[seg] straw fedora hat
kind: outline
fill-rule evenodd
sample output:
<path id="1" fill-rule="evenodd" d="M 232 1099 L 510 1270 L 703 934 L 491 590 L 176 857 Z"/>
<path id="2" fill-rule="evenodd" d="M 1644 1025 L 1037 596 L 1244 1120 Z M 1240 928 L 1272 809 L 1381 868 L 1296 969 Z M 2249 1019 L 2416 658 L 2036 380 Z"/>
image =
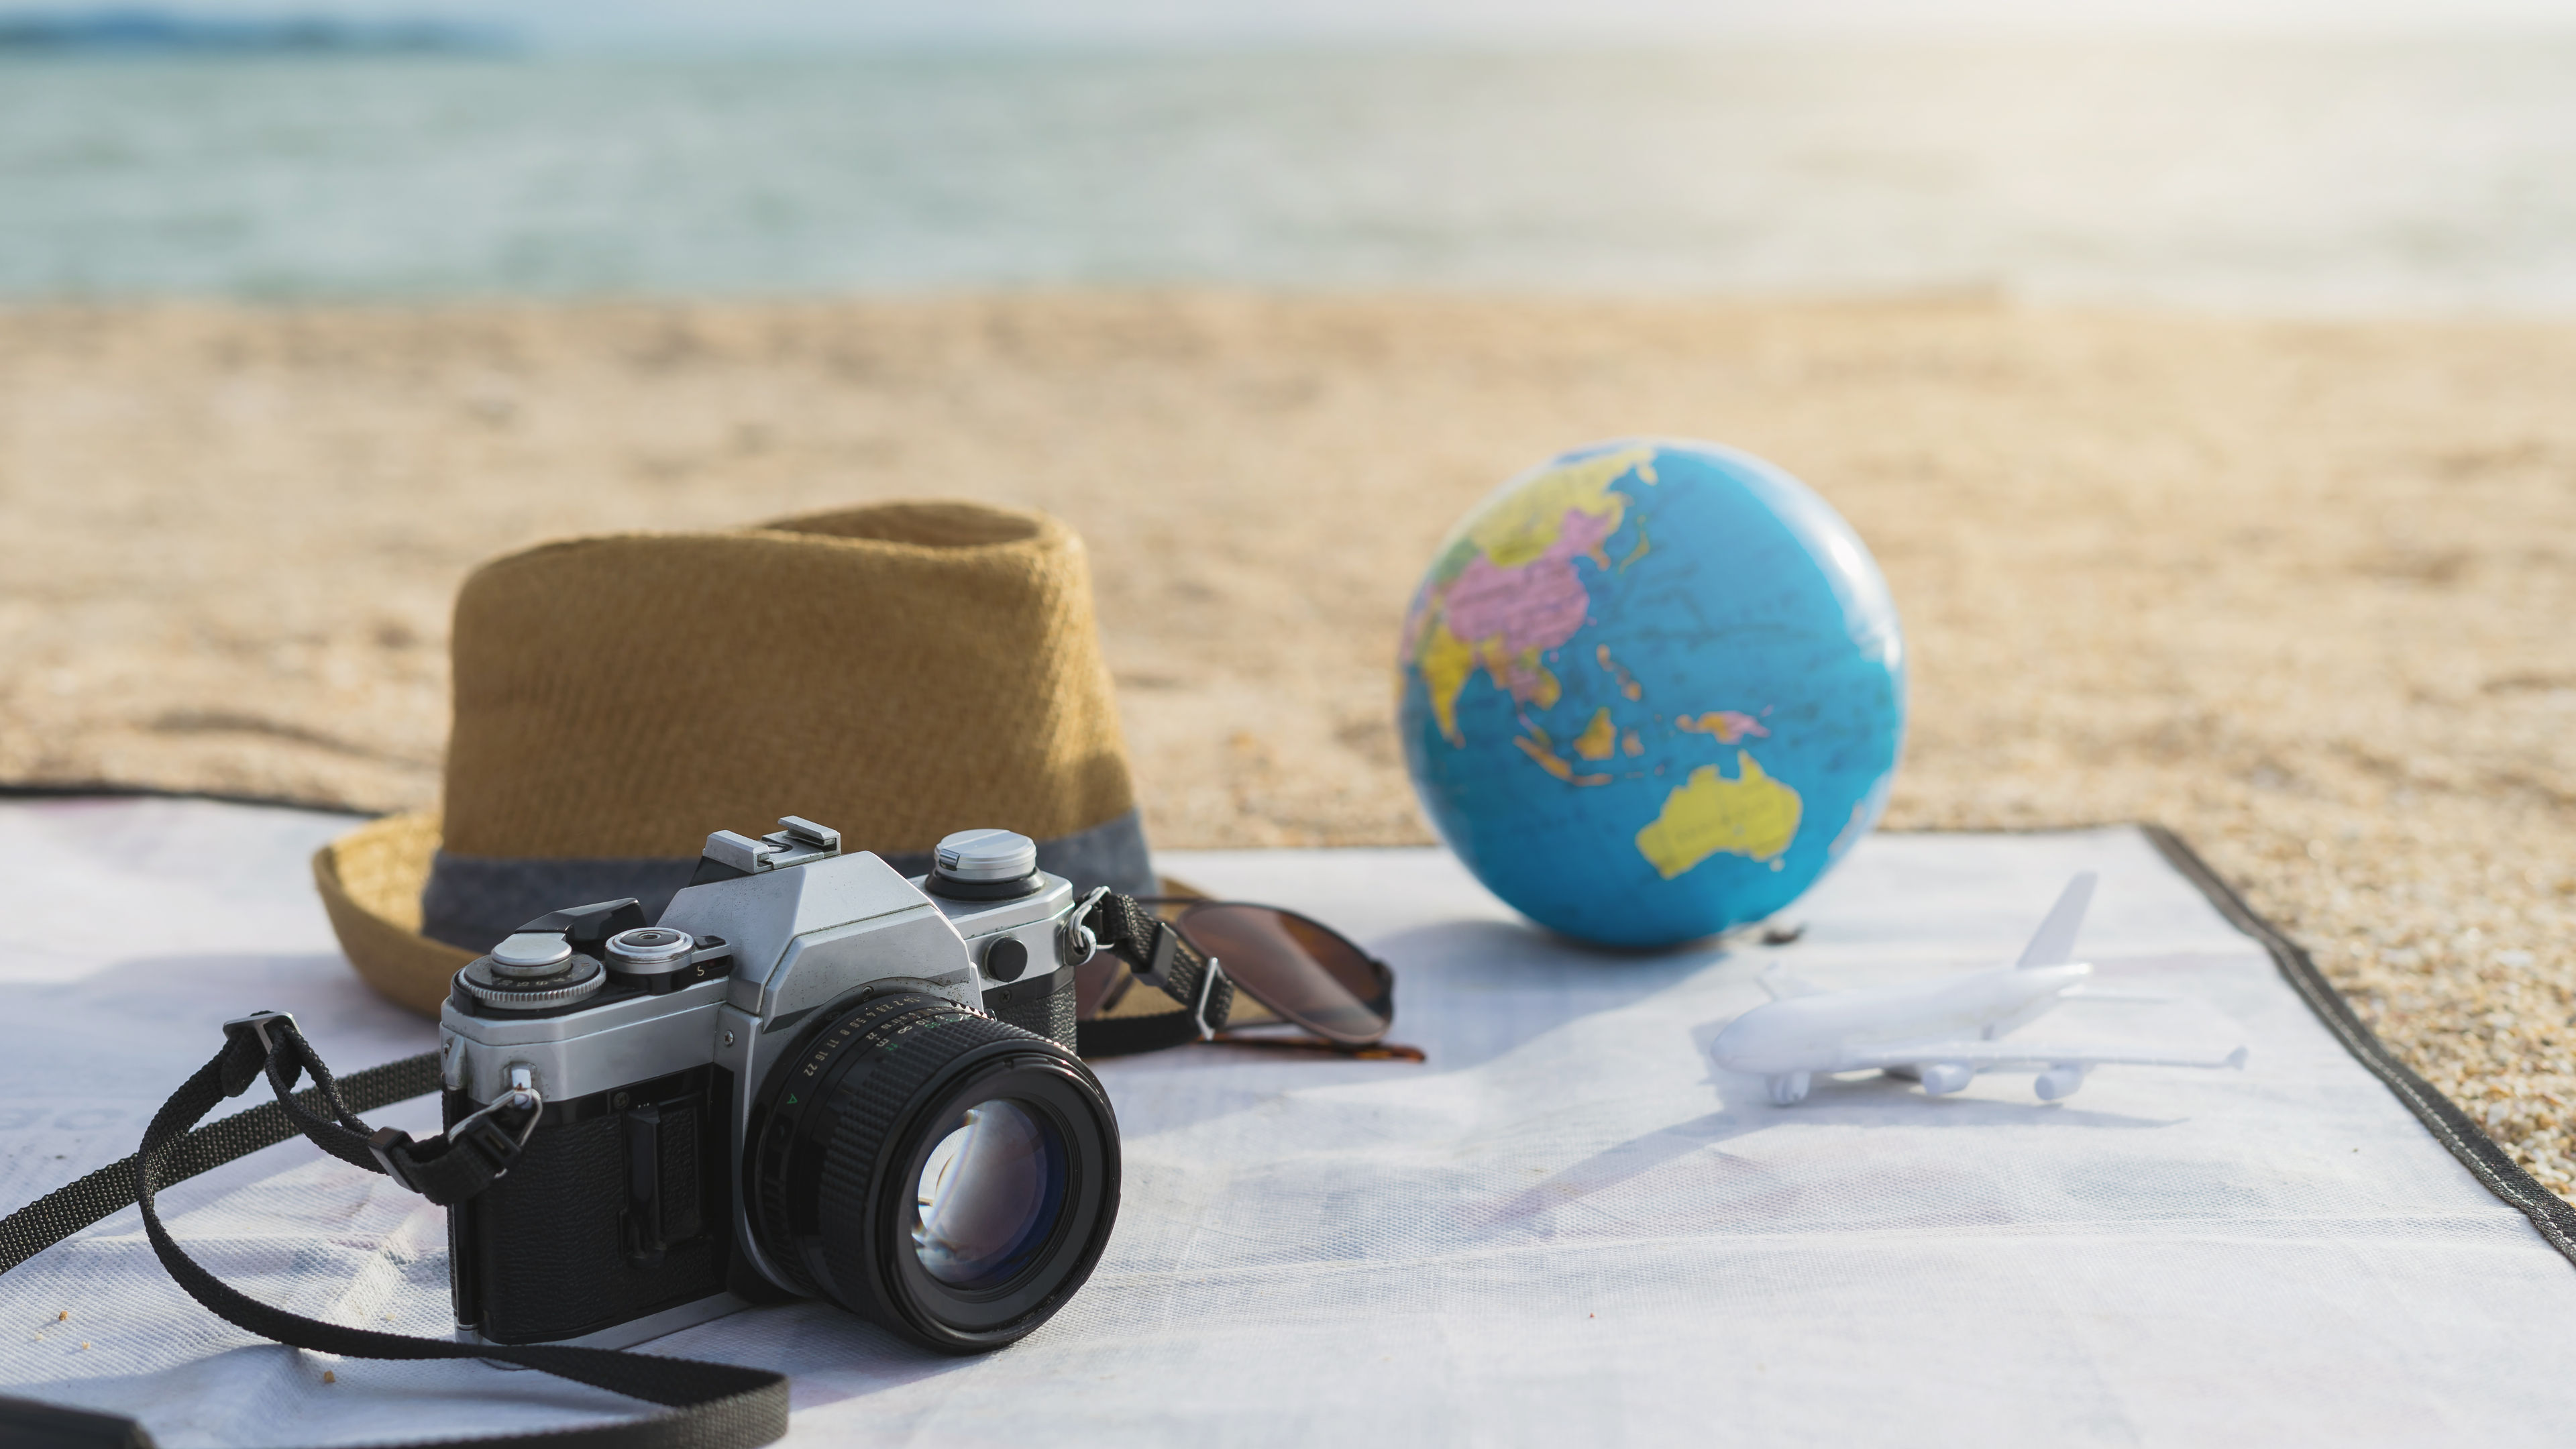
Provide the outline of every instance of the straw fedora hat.
<path id="1" fill-rule="evenodd" d="M 1098 645 L 1085 552 L 1073 531 L 1041 514 L 961 502 L 898 502 L 798 517 L 730 532 L 607 535 L 548 544 L 489 561 L 467 579 L 457 601 L 452 639 L 454 706 L 442 811 L 394 815 L 358 828 L 322 849 L 312 862 L 322 899 L 348 959 L 370 984 L 404 1006 L 434 1015 L 455 972 L 523 921 L 567 905 L 634 895 L 654 916 L 688 879 L 708 832 L 724 827 L 757 835 L 789 813 L 824 822 L 908 873 L 920 873 L 941 836 L 973 825 L 1010 828 L 1038 840 L 1040 866 L 1076 883 L 1149 895 L 1155 888 L 1108 675 Z"/>

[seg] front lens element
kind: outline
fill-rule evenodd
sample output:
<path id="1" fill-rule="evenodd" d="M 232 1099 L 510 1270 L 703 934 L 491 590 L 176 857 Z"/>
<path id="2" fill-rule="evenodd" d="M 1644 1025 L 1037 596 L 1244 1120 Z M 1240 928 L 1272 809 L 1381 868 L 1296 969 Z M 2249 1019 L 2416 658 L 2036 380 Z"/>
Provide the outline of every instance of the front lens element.
<path id="1" fill-rule="evenodd" d="M 963 1124 L 934 1147 L 924 1165 L 916 1191 L 919 1219 L 911 1233 L 924 1271 L 949 1286 L 973 1290 L 997 1286 L 1016 1276 L 1049 1240 L 1061 1212 L 1065 1181 L 1062 1137 L 1027 1109 L 1011 1101 L 997 1099 L 967 1110 Z"/>

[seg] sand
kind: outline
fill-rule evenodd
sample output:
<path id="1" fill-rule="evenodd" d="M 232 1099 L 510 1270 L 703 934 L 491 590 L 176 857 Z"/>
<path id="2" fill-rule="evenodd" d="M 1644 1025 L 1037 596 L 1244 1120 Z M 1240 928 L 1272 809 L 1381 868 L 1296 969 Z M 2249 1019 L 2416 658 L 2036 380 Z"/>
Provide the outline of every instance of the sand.
<path id="1" fill-rule="evenodd" d="M 2032 310 L 1982 303 L 1753 305 L 1141 295 L 1037 296 L 860 303 L 266 311 L 184 306 L 0 311 L 0 781 L 122 781 L 398 808 L 435 802 L 444 719 L 444 615 L 455 583 L 482 556 L 573 531 L 729 524 L 876 496 L 960 494 L 1048 508 L 1087 534 L 1152 838 L 1168 847 L 1425 841 L 1392 741 L 1392 659 L 1399 613 L 1439 534 L 1496 481 L 1574 442 L 1643 431 L 1716 437 L 1762 452 L 1807 478 L 1851 518 L 1889 573 L 1915 652 L 1915 721 L 1888 825 L 1904 829 L 2159 820 L 2181 831 L 2316 955 L 2376 1028 L 2561 1194 L 2576 1192 L 2576 638 L 2576 325 L 2273 322 Z"/>

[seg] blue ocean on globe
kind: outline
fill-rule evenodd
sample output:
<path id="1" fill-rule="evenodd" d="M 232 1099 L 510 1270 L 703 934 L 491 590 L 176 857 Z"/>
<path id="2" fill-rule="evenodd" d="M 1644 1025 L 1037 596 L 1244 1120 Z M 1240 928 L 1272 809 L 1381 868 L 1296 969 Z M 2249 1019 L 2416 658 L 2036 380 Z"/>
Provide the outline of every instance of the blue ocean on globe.
<path id="1" fill-rule="evenodd" d="M 1440 835 L 1489 890 L 1537 923 L 1570 936 L 1621 948 L 1671 946 L 1775 914 L 1808 889 L 1878 822 L 1901 749 L 1907 694 L 1902 631 L 1885 581 L 1857 534 L 1820 496 L 1775 465 L 1720 444 L 1626 439 L 1573 450 L 1501 486 L 1454 529 L 1415 594 L 1403 632 L 1400 729 L 1414 786 Z"/>

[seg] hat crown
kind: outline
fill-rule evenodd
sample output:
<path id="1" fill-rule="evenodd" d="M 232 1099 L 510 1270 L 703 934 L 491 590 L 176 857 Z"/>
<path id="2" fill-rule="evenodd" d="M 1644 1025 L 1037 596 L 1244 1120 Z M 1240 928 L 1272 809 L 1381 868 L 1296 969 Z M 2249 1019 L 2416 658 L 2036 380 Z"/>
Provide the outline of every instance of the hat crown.
<path id="1" fill-rule="evenodd" d="M 717 533 L 612 535 L 544 545 L 485 564 L 460 591 L 453 634 L 455 710 L 444 805 L 445 851 L 484 858 L 693 858 L 710 829 L 744 827 L 797 811 L 836 822 L 855 849 L 920 853 L 967 823 L 983 822 L 1042 839 L 1066 836 L 1123 815 L 1134 803 L 1110 680 L 1097 643 L 1086 560 L 1077 536 L 1044 514 L 959 502 L 889 503 Z"/>
<path id="2" fill-rule="evenodd" d="M 807 844 L 876 852 L 909 875 L 934 869 L 933 845 L 969 826 L 1036 839 L 1030 865 L 1090 887 L 1151 893 L 1155 879 L 1134 801 L 1110 678 L 1099 649 L 1083 547 L 1069 529 L 1039 513 L 958 502 L 887 503 L 718 533 L 614 535 L 548 544 L 486 563 L 461 588 L 452 636 L 454 701 L 443 812 L 373 821 L 316 855 L 316 881 L 350 959 L 369 981 L 412 1008 L 436 1015 L 456 971 L 533 919 L 577 901 L 635 900 L 648 920 L 697 875 L 712 831 L 760 835 L 776 819 Z M 689 953 L 622 937 L 617 969 L 631 975 L 677 969 Z"/>

